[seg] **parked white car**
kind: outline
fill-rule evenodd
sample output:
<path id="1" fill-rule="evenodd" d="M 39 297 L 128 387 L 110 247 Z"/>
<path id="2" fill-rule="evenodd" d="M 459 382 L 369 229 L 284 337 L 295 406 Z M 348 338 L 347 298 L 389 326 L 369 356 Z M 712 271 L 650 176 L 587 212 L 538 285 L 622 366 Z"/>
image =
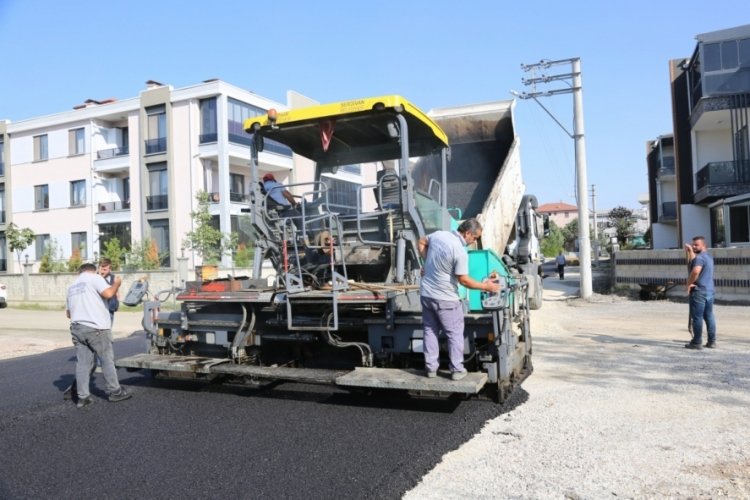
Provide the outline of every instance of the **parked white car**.
<path id="1" fill-rule="evenodd" d="M 5 284 L 4 283 L 0 283 L 0 308 L 5 308 L 7 305 L 7 288 Z"/>

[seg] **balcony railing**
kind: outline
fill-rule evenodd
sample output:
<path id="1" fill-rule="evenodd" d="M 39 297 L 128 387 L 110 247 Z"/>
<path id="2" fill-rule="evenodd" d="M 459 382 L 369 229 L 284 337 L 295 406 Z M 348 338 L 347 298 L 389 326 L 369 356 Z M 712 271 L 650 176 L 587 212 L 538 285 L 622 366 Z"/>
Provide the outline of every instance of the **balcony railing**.
<path id="1" fill-rule="evenodd" d="M 709 185 L 733 184 L 742 183 L 750 183 L 750 160 L 743 160 L 740 161 L 711 162 L 706 165 L 696 174 L 697 188 L 700 189 Z"/>
<path id="2" fill-rule="evenodd" d="M 129 149 L 127 145 L 122 147 L 117 147 L 105 150 L 101 150 L 97 152 L 97 159 L 101 160 L 103 159 L 107 159 L 120 156 L 125 156 L 129 154 Z"/>
<path id="3" fill-rule="evenodd" d="M 291 157 L 292 155 L 292 151 L 289 147 L 271 139 L 265 138 L 264 141 L 264 147 L 263 151 L 270 152 Z M 249 134 L 243 134 L 229 133 L 229 142 L 250 146 L 254 137 Z"/>
<path id="4" fill-rule="evenodd" d="M 658 172 L 658 176 L 661 177 L 670 176 L 674 176 L 675 174 L 675 166 L 673 165 L 671 166 L 663 166 L 659 168 Z"/>
<path id="5" fill-rule="evenodd" d="M 240 203 L 248 201 L 249 195 L 242 193 L 234 192 L 230 192 L 230 202 Z M 220 192 L 212 192 L 208 194 L 208 199 L 210 203 L 218 203 L 220 200 Z"/>
<path id="6" fill-rule="evenodd" d="M 677 216 L 677 205 L 675 201 L 670 202 L 663 202 L 661 205 L 661 213 L 659 219 L 662 220 L 676 220 Z"/>
<path id="7" fill-rule="evenodd" d="M 123 202 L 119 201 L 114 202 L 110 202 L 98 203 L 98 212 L 106 212 L 126 210 L 130 210 L 130 202 L 128 201 Z"/>
<path id="8" fill-rule="evenodd" d="M 167 148 L 167 141 L 166 137 L 160 137 L 162 138 L 148 139 L 145 140 L 145 146 L 146 154 L 153 154 L 158 153 L 165 152 Z"/>
<path id="9" fill-rule="evenodd" d="M 230 201 L 233 202 L 238 202 L 236 203 L 244 202 L 248 200 L 248 196 L 244 193 L 232 192 L 230 192 Z"/>
<path id="10" fill-rule="evenodd" d="M 163 210 L 168 209 L 168 195 L 154 195 L 152 196 L 147 196 L 146 199 L 147 210 Z"/>
<path id="11" fill-rule="evenodd" d="M 715 199 L 742 194 L 750 192 L 750 160 L 712 162 L 707 164 L 699 170 L 696 176 L 696 182 L 697 190 L 694 197 L 696 202 L 707 202 Z"/>
<path id="12" fill-rule="evenodd" d="M 205 134 L 200 134 L 199 139 L 200 144 L 210 143 L 217 142 L 218 138 L 217 133 L 209 133 Z"/>

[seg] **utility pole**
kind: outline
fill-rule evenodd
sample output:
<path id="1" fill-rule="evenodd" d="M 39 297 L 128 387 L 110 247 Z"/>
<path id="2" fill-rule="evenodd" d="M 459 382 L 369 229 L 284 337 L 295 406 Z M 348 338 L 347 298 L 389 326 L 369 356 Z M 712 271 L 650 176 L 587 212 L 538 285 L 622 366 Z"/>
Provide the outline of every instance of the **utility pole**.
<path id="1" fill-rule="evenodd" d="M 598 226 L 597 222 L 596 199 L 595 184 L 592 184 L 591 187 L 592 209 L 593 219 L 593 241 L 592 246 L 594 254 L 594 267 L 598 267 L 599 263 L 599 249 Z"/>
<path id="2" fill-rule="evenodd" d="M 548 69 L 552 66 L 567 64 L 571 65 L 571 73 L 548 76 L 543 74 L 538 77 L 522 79 L 522 83 L 527 86 L 531 85 L 534 91 L 527 93 L 511 92 L 522 99 L 532 99 L 574 140 L 575 148 L 576 174 L 576 186 L 578 209 L 579 231 L 579 253 L 581 282 L 580 287 L 581 297 L 588 300 L 592 294 L 591 246 L 588 219 L 589 213 L 588 206 L 587 175 L 583 113 L 581 71 L 580 57 L 552 61 L 544 59 L 535 64 L 522 64 L 521 67 L 524 72 L 532 71 L 533 75 L 538 70 Z M 574 109 L 574 129 L 572 135 L 537 98 L 546 97 L 568 93 L 573 93 Z M 537 92 L 536 85 L 542 83 L 547 83 L 561 81 L 570 87 Z"/>

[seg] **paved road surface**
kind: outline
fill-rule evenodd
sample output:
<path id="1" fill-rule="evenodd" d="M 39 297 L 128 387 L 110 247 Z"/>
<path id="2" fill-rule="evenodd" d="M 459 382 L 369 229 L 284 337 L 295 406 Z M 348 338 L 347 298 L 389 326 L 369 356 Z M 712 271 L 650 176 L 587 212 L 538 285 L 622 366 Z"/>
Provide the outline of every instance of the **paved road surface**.
<path id="1" fill-rule="evenodd" d="M 73 380 L 74 352 L 72 347 L 41 354 L 0 361 L 0 484 L 0 498 L 194 498 L 198 497 L 287 498 L 398 498 L 409 489 L 448 452 L 467 440 L 503 409 L 489 402 L 404 400 L 392 395 L 376 399 L 354 396 L 329 387 L 284 384 L 264 389 L 218 386 L 195 383 L 152 380 L 138 373 L 120 372 L 121 383 L 135 394 L 133 399 L 118 403 L 104 401 L 101 375 L 96 375 L 95 404 L 88 410 L 77 410 L 73 404 L 62 400 L 62 390 Z M 114 342 L 117 357 L 141 351 L 143 338 L 138 335 Z"/>

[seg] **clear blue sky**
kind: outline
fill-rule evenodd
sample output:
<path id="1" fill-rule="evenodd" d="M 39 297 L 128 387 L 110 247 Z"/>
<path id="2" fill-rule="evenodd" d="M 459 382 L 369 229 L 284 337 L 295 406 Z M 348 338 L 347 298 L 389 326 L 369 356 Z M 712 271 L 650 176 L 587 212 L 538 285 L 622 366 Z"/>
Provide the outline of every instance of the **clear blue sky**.
<path id="1" fill-rule="evenodd" d="M 283 1 L 216 0 L 212 2 L 140 0 L 88 1 L 0 0 L 0 69 L 0 118 L 14 121 L 68 110 L 87 99 L 135 97 L 149 78 L 178 88 L 215 77 L 283 103 L 289 88 L 323 102 L 398 92 L 424 109 L 512 98 L 509 89 L 523 90 L 521 64 L 581 56 L 589 184 L 597 185 L 597 208 L 606 209 L 619 205 L 636 208 L 639 195 L 647 191 L 645 143 L 672 130 L 668 60 L 692 55 L 697 34 L 750 23 L 748 0 L 704 1 L 565 1 L 510 2 L 498 0 L 451 1 L 441 0 L 360 1 L 350 0 Z M 541 203 L 560 201 L 574 204 L 574 142 L 532 101 L 518 101 L 515 123 L 522 142 L 522 162 L 527 191 L 537 195 Z M 545 97 L 544 104 L 572 130 L 572 96 Z M 563 65 L 547 73 L 566 72 Z"/>

